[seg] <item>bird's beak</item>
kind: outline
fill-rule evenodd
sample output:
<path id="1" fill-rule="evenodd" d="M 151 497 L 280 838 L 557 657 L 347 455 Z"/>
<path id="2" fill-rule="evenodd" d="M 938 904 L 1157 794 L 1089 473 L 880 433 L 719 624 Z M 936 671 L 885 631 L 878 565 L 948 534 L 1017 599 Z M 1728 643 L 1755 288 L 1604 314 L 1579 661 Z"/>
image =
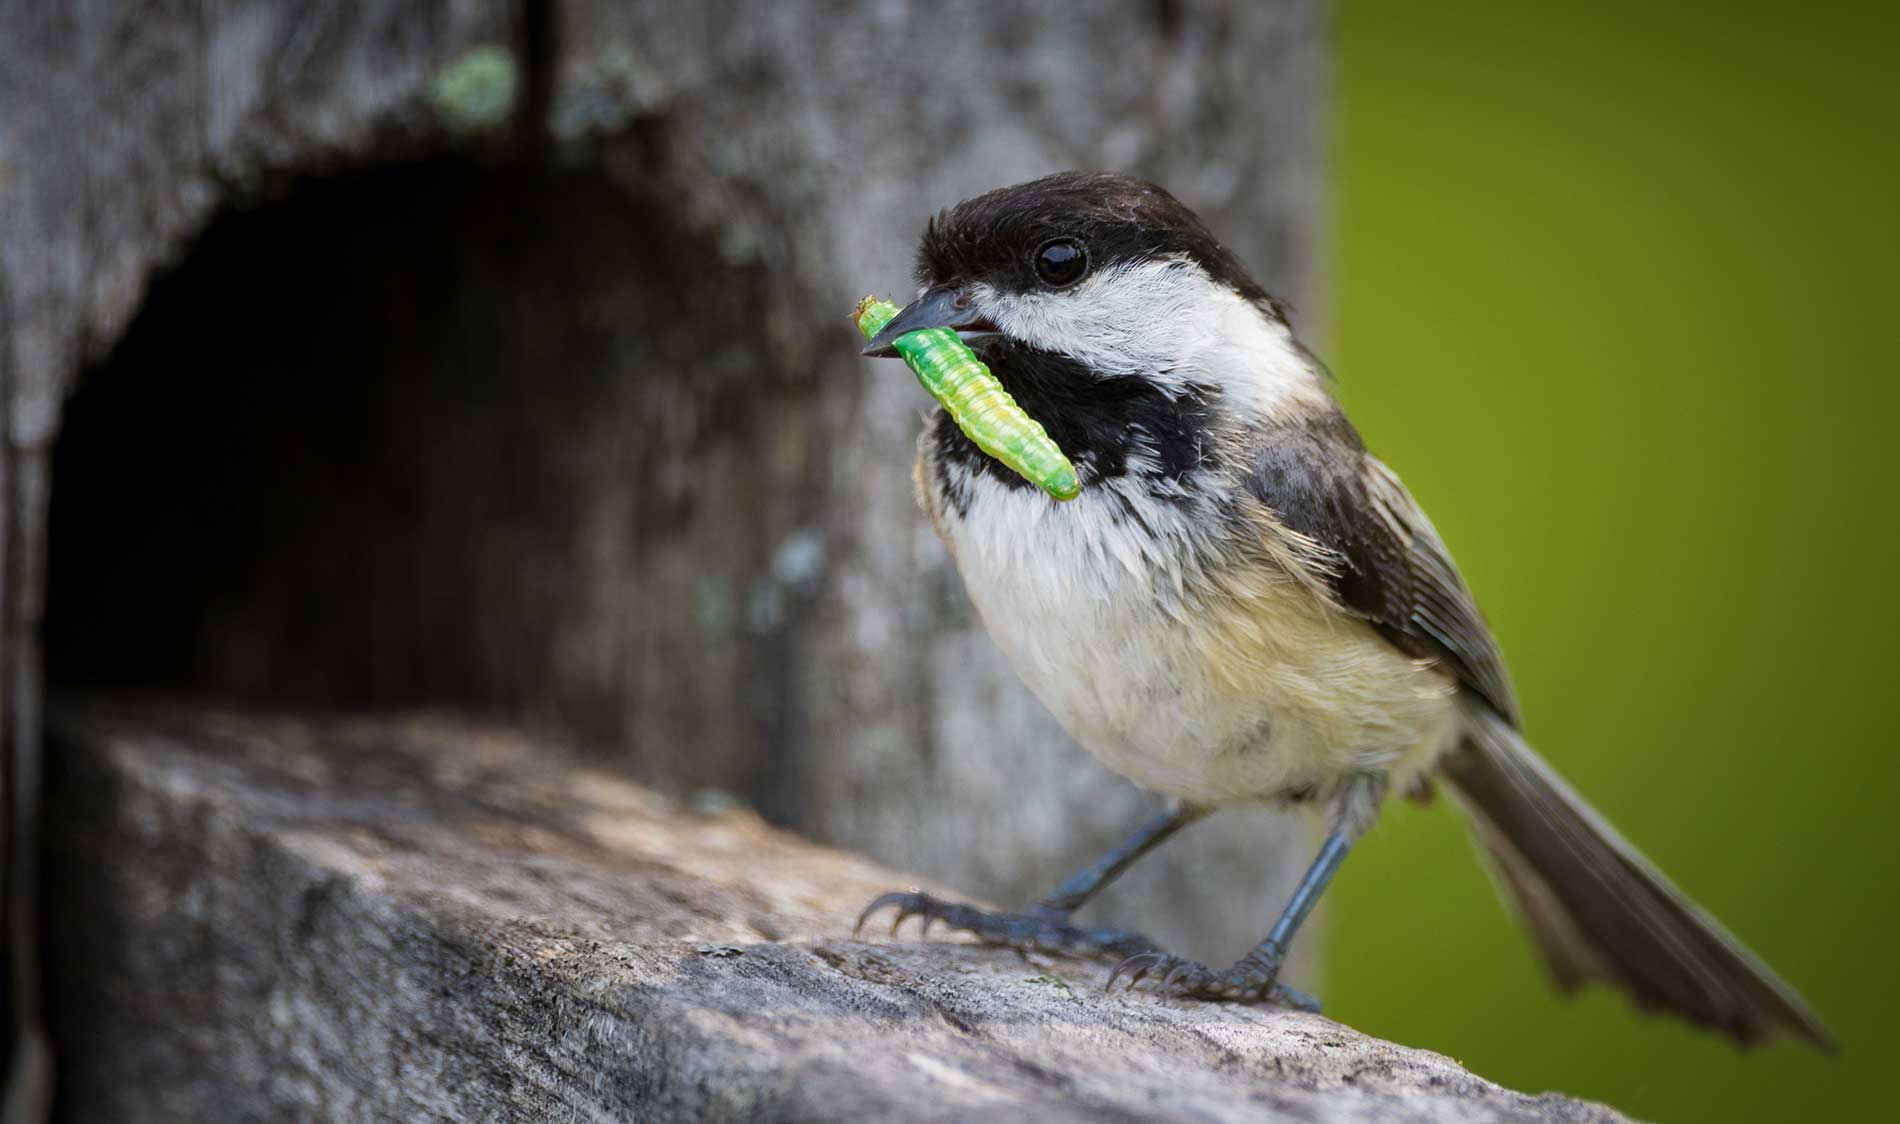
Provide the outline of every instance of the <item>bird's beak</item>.
<path id="1" fill-rule="evenodd" d="M 942 286 L 929 290 L 895 316 L 868 343 L 861 353 L 871 357 L 892 357 L 897 355 L 892 343 L 907 333 L 927 328 L 952 328 L 965 338 L 975 335 L 996 333 L 996 327 L 978 311 L 969 295 L 958 287 Z"/>

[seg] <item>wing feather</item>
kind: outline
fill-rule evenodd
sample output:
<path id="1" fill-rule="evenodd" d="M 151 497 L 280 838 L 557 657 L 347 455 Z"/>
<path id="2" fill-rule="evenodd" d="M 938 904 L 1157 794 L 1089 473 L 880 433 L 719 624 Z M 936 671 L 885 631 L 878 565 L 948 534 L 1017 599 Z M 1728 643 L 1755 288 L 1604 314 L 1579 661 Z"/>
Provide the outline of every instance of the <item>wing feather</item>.
<path id="1" fill-rule="evenodd" d="M 1328 588 L 1341 606 L 1365 618 L 1399 648 L 1417 657 L 1438 659 L 1468 689 L 1514 726 L 1518 721 L 1517 703 L 1501 654 L 1473 598 L 1431 522 L 1395 474 L 1367 452 L 1350 423 L 1336 407 L 1322 415 L 1275 424 L 1248 480 L 1249 488 L 1286 527 L 1316 542 L 1329 554 Z"/>

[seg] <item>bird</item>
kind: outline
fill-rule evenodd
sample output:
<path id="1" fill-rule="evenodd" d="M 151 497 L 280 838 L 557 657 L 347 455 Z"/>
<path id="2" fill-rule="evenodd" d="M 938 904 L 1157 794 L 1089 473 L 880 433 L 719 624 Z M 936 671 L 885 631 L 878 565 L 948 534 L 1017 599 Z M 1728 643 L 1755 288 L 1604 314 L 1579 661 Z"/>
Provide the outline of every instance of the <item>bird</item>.
<path id="1" fill-rule="evenodd" d="M 1395 473 L 1368 451 L 1337 399 L 1329 372 L 1295 336 L 1287 313 L 1188 207 L 1154 183 L 1112 172 L 1062 172 L 972 197 L 929 218 L 915 257 L 916 297 L 867 343 L 864 355 L 889 358 L 896 338 L 923 328 L 952 328 L 1075 463 L 1081 494 L 1061 503 L 980 450 L 944 411 L 924 421 L 913 471 L 919 502 L 954 562 L 977 614 L 1014 672 L 1081 747 L 1137 786 L 1166 797 L 1166 808 L 1106 855 L 1021 911 L 1000 912 L 914 890 L 886 893 L 866 907 L 858 926 L 883 909 L 963 931 L 989 943 L 1116 959 L 1110 980 L 1180 998 L 1319 1007 L 1278 978 L 1293 937 L 1391 793 L 1426 795 L 1442 786 L 1460 808 L 1557 984 L 1566 992 L 1595 981 L 1748 1046 L 1782 1033 L 1832 1053 L 1835 1040 L 1803 998 L 1669 881 L 1530 748 L 1501 651 L 1438 532 Z M 1224 970 L 1167 951 L 1135 930 L 1079 926 L 1072 915 L 1105 885 L 1180 830 L 1224 806 L 1311 807 L 1323 816 L 1323 843 L 1263 940 Z"/>

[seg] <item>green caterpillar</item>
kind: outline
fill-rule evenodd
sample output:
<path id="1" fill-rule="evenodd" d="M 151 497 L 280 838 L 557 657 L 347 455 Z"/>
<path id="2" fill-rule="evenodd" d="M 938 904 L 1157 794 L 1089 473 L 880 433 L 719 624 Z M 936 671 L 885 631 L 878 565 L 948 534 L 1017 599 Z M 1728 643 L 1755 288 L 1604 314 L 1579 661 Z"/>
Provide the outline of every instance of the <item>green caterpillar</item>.
<path id="1" fill-rule="evenodd" d="M 1038 422 L 1027 415 L 996 378 L 950 328 L 926 328 L 902 335 L 892 344 L 928 392 L 946 409 L 955 423 L 981 449 L 1059 501 L 1073 500 L 1080 494 L 1079 478 L 1071 462 Z M 868 295 L 859 302 L 853 317 L 866 341 L 872 338 L 899 312 L 895 305 Z"/>

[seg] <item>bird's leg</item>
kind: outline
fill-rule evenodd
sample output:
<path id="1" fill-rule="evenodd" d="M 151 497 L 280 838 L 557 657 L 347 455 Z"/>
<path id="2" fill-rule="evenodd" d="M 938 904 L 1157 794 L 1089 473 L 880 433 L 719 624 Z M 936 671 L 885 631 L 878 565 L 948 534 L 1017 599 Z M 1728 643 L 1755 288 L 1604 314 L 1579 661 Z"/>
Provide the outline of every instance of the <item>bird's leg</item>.
<path id="1" fill-rule="evenodd" d="M 1385 788 L 1384 776 L 1364 773 L 1347 782 L 1333 800 L 1327 835 L 1319 851 L 1266 937 L 1240 961 L 1224 972 L 1216 972 L 1199 963 L 1158 949 L 1138 953 L 1124 961 L 1111 974 L 1108 987 L 1127 974 L 1131 988 L 1146 976 L 1158 979 L 1160 992 L 1206 999 L 1246 1002 L 1272 1000 L 1317 1012 L 1317 1001 L 1276 981 L 1292 939 L 1316 904 L 1353 844 L 1375 821 Z"/>
<path id="2" fill-rule="evenodd" d="M 893 934 L 907 917 L 921 916 L 925 934 L 937 922 L 972 934 L 984 942 L 1017 948 L 1085 955 L 1098 954 L 1126 958 L 1158 949 L 1154 943 L 1140 934 L 1124 930 L 1078 927 L 1071 924 L 1072 914 L 1129 867 L 1183 827 L 1206 815 L 1206 809 L 1178 804 L 1142 825 L 1135 833 L 1021 913 L 990 912 L 964 904 L 944 901 L 919 891 L 897 892 L 882 895 L 865 908 L 857 923 L 858 929 L 878 910 L 895 907 Z"/>

